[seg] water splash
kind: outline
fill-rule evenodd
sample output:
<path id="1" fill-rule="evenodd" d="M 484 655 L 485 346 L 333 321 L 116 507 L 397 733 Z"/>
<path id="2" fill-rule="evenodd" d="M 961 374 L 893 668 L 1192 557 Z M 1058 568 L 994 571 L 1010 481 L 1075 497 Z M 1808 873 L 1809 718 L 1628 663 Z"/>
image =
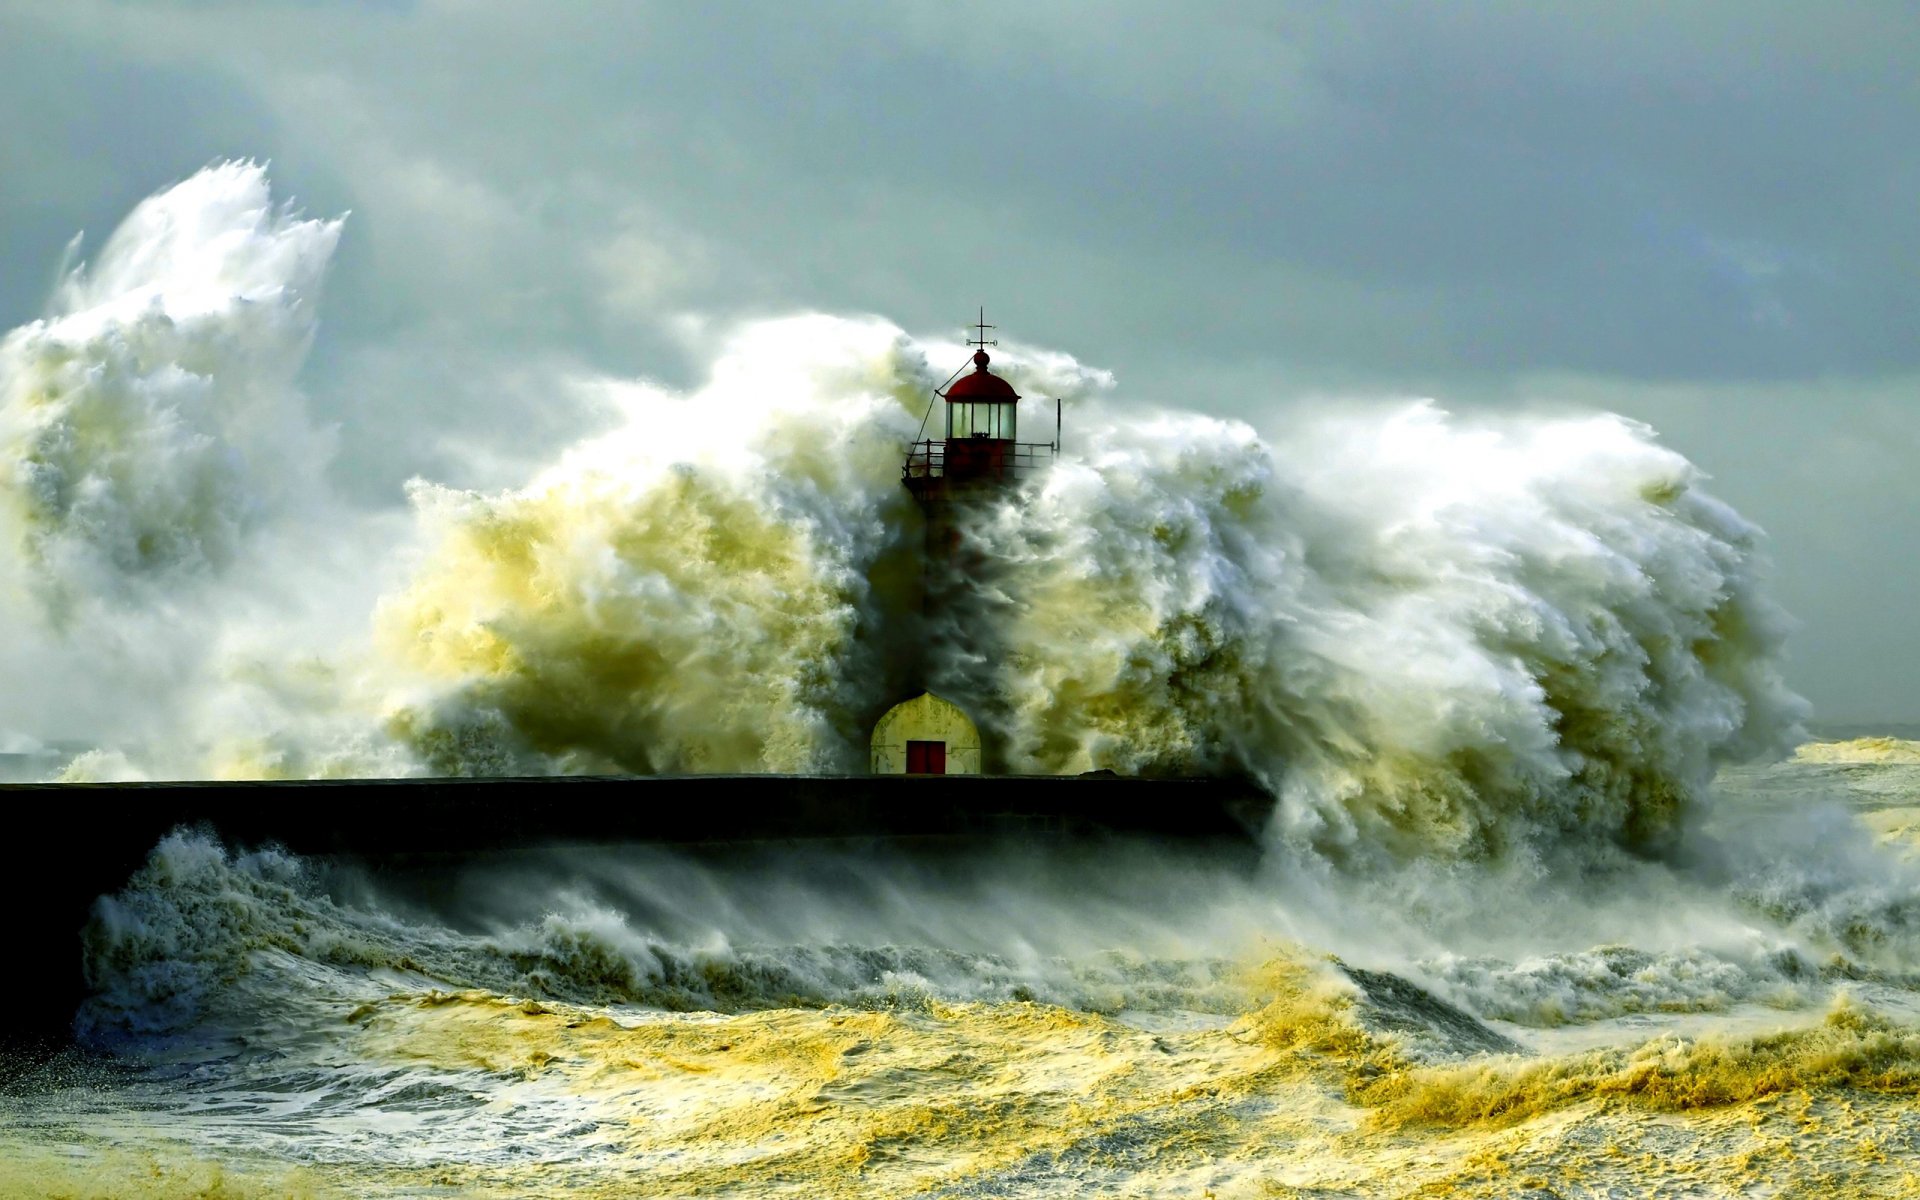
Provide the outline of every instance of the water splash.
<path id="1" fill-rule="evenodd" d="M 365 638 L 276 662 L 272 613 L 182 634 L 185 643 L 251 647 L 194 675 L 192 704 L 164 696 L 173 773 L 243 775 L 859 769 L 870 721 L 923 677 L 976 712 L 1000 766 L 1029 772 L 1250 770 L 1282 797 L 1278 836 L 1333 858 L 1507 857 L 1552 843 L 1667 847 L 1717 765 L 1784 746 L 1802 710 L 1776 669 L 1786 622 L 1761 591 L 1760 533 L 1704 491 L 1697 471 L 1644 427 L 1610 416 L 1461 421 L 1431 403 L 1329 413 L 1270 438 L 1244 422 L 1114 407 L 1112 378 L 1056 352 L 1007 347 L 998 362 L 1033 396 L 1101 397 L 1100 415 L 1074 417 L 1073 452 L 1008 498 L 964 511 L 961 534 L 982 565 L 953 604 L 926 618 L 917 599 L 919 518 L 897 480 L 899 450 L 957 347 L 916 340 L 883 320 L 810 316 L 741 324 L 691 391 L 596 377 L 555 380 L 619 415 L 518 488 L 483 494 L 415 480 L 398 584 L 367 615 Z M 308 538 L 297 500 L 322 498 L 315 439 L 292 382 L 313 331 L 313 298 L 341 227 L 273 208 L 261 167 L 228 163 L 148 200 L 60 293 L 60 314 L 12 333 L 0 353 L 0 441 L 15 566 L 55 615 L 81 595 L 152 596 L 156 585 L 218 588 L 263 525 Z"/>
<path id="2" fill-rule="evenodd" d="M 4 533 L 47 615 L 58 620 L 82 600 L 151 600 L 149 583 L 218 574 L 245 552 L 247 536 L 280 509 L 314 490 L 329 441 L 310 424 L 294 380 L 313 338 L 318 291 L 342 229 L 341 221 L 304 219 L 272 203 L 263 166 L 229 162 L 206 170 L 138 205 L 91 262 L 66 273 L 46 318 L 12 331 L 0 343 L 0 502 L 6 513 Z"/>

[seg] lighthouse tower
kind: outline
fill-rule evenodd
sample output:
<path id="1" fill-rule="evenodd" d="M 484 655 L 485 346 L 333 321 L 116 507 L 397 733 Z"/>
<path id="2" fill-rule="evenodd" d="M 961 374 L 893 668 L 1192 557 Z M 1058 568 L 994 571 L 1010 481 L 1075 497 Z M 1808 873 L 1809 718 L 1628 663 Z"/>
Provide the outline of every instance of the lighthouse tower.
<path id="1" fill-rule="evenodd" d="M 934 396 L 943 411 L 935 428 L 945 436 L 918 440 L 908 445 L 902 479 L 925 515 L 925 555 L 922 567 L 922 607 L 928 616 L 954 617 L 967 600 L 966 578 L 986 568 L 982 555 L 963 546 L 955 513 L 970 504 L 988 502 L 1007 493 L 1021 478 L 1051 463 L 1059 451 L 1060 409 L 1056 399 L 1055 440 L 1046 444 L 1018 441 L 1021 397 L 1009 381 L 991 371 L 989 326 L 982 309 L 968 343 L 975 353 Z M 929 691 L 895 706 L 879 719 L 872 736 L 871 769 L 875 774 L 919 774 L 980 773 L 984 751 L 978 730 L 964 710 Z M 949 628 L 972 629 L 978 621 L 944 621 Z"/>

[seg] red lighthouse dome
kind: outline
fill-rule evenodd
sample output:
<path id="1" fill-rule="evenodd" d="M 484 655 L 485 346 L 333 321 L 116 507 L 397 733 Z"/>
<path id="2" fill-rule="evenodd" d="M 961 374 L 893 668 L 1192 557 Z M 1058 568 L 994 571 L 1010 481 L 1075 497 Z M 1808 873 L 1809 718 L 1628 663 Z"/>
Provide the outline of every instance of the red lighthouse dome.
<path id="1" fill-rule="evenodd" d="M 961 377 L 948 387 L 945 397 L 949 403 L 963 402 L 1016 402 L 1020 397 L 1006 380 L 988 370 L 990 357 L 985 350 L 978 350 L 973 354 L 974 371 Z"/>

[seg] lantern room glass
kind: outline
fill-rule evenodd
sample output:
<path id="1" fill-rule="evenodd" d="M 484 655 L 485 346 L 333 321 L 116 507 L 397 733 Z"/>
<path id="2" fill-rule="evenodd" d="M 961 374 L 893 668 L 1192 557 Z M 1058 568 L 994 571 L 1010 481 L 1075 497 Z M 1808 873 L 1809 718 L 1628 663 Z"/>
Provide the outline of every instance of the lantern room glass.
<path id="1" fill-rule="evenodd" d="M 948 408 L 947 435 L 948 439 L 978 437 L 1013 441 L 1016 437 L 1016 404 L 1012 402 L 962 402 L 949 402 Z"/>

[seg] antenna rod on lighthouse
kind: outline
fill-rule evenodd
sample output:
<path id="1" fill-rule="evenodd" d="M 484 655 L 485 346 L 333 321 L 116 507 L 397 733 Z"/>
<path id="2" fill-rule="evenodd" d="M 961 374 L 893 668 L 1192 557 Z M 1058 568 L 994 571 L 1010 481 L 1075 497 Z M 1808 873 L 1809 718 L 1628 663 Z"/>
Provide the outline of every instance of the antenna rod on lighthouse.
<path id="1" fill-rule="evenodd" d="M 977 330 L 979 334 L 978 338 L 972 337 L 967 338 L 967 344 L 983 349 L 988 346 L 997 346 L 997 340 L 990 340 L 986 338 L 986 331 L 997 327 L 984 322 L 984 306 L 979 309 L 979 319 L 970 327 Z"/>

